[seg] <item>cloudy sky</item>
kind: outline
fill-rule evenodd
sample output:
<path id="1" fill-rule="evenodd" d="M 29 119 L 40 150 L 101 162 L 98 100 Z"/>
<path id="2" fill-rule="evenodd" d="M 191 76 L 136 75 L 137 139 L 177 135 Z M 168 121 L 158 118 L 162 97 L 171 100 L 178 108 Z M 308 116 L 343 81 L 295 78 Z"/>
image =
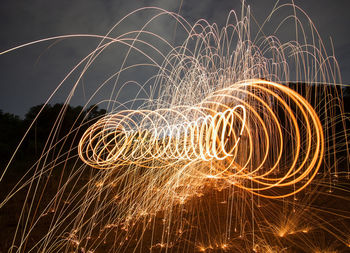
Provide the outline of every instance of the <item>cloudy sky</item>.
<path id="1" fill-rule="evenodd" d="M 123 17 L 132 11 L 141 7 L 150 6 L 160 7 L 170 11 L 178 12 L 182 0 L 48 0 L 2 0 L 0 11 L 0 26 L 1 31 L 0 48 L 1 52 L 12 47 L 40 39 L 58 35 L 75 34 L 90 34 L 105 35 L 110 28 Z M 0 92 L 0 110 L 23 116 L 31 106 L 43 103 L 72 68 L 97 45 L 98 40 L 89 38 L 78 38 L 56 42 L 45 42 L 22 48 L 0 56 L 1 77 Z M 332 38 L 336 56 L 340 65 L 343 83 L 350 84 L 350 35 L 349 30 L 350 24 L 349 11 L 350 1 L 346 0 L 294 0 L 296 4 L 305 10 L 318 29 L 328 49 L 330 50 L 329 38 Z M 183 0 L 180 11 L 181 15 L 192 24 L 201 18 L 223 25 L 230 10 L 241 11 L 241 0 Z M 119 64 L 121 52 L 117 51 L 104 58 L 94 69 L 94 73 L 89 73 L 85 91 L 77 90 L 76 94 L 72 101 L 73 105 L 83 104 L 87 101 L 82 96 L 89 92 L 90 83 L 99 83 L 106 78 L 108 67 Z M 252 13 L 258 22 L 263 22 L 272 9 L 276 0 L 251 0 L 246 2 L 251 6 Z M 136 28 L 143 24 L 151 12 L 144 12 L 134 16 L 117 29 L 119 34 Z M 163 36 L 171 36 L 175 28 L 175 22 L 159 20 L 154 29 Z M 67 80 L 64 85 L 53 98 L 52 102 L 64 102 L 72 87 L 74 75 L 71 80 Z M 291 13 L 281 11 L 279 15 L 286 16 Z M 97 89 L 91 84 L 91 90 Z M 132 91 L 127 96 L 133 97 Z M 292 1 L 279 1 L 284 3 Z"/>

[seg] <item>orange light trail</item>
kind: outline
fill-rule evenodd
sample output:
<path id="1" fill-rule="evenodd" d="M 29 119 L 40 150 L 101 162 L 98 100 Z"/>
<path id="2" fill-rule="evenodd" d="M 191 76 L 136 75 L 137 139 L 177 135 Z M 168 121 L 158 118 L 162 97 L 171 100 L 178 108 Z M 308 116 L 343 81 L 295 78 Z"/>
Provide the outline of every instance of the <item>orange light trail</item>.
<path id="1" fill-rule="evenodd" d="M 311 105 L 300 95 L 291 89 L 281 84 L 255 79 L 234 84 L 227 88 L 215 92 L 209 96 L 200 105 L 176 107 L 171 109 L 145 110 L 128 110 L 106 116 L 90 127 L 81 138 L 78 150 L 80 158 L 89 166 L 99 169 L 119 169 L 123 166 L 131 165 L 153 169 L 169 169 L 210 162 L 215 163 L 215 166 L 199 166 L 198 171 L 192 172 L 192 177 L 199 178 L 210 178 L 223 179 L 255 194 L 271 198 L 277 198 L 289 196 L 304 189 L 312 180 L 320 167 L 324 151 L 324 140 L 322 126 L 318 117 Z M 294 148 L 293 156 L 288 158 L 290 162 L 286 166 L 281 165 L 285 144 Z M 270 189 L 276 187 L 288 187 L 299 184 L 287 193 L 275 195 L 266 192 Z M 284 115 L 287 119 L 282 123 L 278 110 Z M 246 181 L 252 181 L 252 185 L 248 187 Z M 179 173 L 186 173 L 186 170 L 180 169 Z"/>

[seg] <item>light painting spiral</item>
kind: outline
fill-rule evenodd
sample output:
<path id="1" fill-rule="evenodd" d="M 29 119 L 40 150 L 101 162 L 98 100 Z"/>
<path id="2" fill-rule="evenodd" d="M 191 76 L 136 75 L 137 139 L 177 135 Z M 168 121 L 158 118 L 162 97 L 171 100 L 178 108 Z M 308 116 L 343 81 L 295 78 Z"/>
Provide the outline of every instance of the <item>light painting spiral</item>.
<path id="1" fill-rule="evenodd" d="M 324 140 L 321 122 L 311 105 L 298 93 L 283 85 L 262 80 L 252 80 L 247 82 L 236 83 L 229 87 L 215 92 L 209 96 L 199 105 L 152 111 L 145 110 L 123 111 L 104 117 L 89 128 L 82 137 L 79 146 L 79 154 L 81 159 L 90 166 L 99 169 L 108 169 L 121 170 L 126 166 L 132 165 L 157 170 L 173 170 L 177 168 L 183 173 L 190 173 L 193 178 L 220 178 L 256 194 L 268 197 L 284 197 L 294 194 L 304 188 L 309 184 L 316 174 L 321 163 L 324 151 Z M 299 187 L 286 194 L 280 195 L 266 195 L 266 191 L 275 187 L 289 187 L 303 181 Z M 286 158 L 286 145 L 293 148 L 292 156 Z M 195 166 L 198 170 L 187 172 L 188 166 Z M 254 187 L 248 187 L 246 181 L 254 182 Z M 216 166 L 208 166 L 209 162 Z"/>

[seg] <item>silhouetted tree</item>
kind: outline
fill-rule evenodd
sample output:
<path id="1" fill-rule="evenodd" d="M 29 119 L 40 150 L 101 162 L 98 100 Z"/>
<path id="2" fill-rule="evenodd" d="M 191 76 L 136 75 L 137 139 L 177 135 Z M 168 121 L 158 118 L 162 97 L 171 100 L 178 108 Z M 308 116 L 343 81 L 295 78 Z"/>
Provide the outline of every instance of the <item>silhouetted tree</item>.
<path id="1" fill-rule="evenodd" d="M 17 116 L 7 113 L 3 113 L 0 109 L 0 162 L 4 162 L 8 160 L 11 156 L 18 144 L 19 144 L 20 140 L 24 133 L 24 128 L 21 119 Z"/>
<path id="2" fill-rule="evenodd" d="M 61 142 L 58 148 L 61 152 L 72 148 L 78 144 L 79 138 L 88 126 L 95 122 L 100 117 L 106 114 L 106 110 L 100 109 L 95 105 L 90 106 L 88 109 L 84 110 L 82 106 L 73 107 L 66 104 L 58 104 L 52 105 L 49 104 L 45 105 L 40 105 L 32 107 L 25 116 L 24 125 L 28 128 L 32 123 L 34 121 L 32 128 L 24 145 L 27 152 L 31 152 L 39 156 L 46 144 Z"/>

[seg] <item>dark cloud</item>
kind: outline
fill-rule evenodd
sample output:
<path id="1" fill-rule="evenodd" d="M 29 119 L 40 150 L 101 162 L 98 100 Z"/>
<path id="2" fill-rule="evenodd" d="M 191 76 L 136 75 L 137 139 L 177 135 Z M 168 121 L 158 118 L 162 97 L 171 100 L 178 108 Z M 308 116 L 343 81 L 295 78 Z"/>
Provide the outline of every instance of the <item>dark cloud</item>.
<path id="1" fill-rule="evenodd" d="M 108 0 L 78 0 L 72 1 L 64 0 L 56 1 L 34 0 L 2 0 L 2 6 L 0 10 L 0 28 L 2 32 L 0 42 L 0 51 L 31 41 L 57 35 L 83 33 L 104 35 L 118 21 L 127 14 L 136 9 L 147 6 L 154 6 L 177 12 L 181 1 L 167 0 L 120 0 L 116 1 Z M 1 77 L 0 94 L 0 109 L 23 116 L 30 107 L 44 102 L 70 70 L 97 45 L 98 40 L 85 38 L 83 39 L 70 39 L 54 43 L 47 42 L 25 48 L 0 56 Z M 318 28 L 327 48 L 330 48 L 329 37 L 333 39 L 334 47 L 342 72 L 344 83 L 350 83 L 350 34 L 347 30 L 350 26 L 350 21 L 348 17 L 349 1 L 339 1 L 318 0 L 308 1 L 296 0 L 295 3 L 305 10 Z M 211 23 L 215 22 L 221 26 L 226 22 L 227 15 L 231 9 L 235 9 L 239 15 L 241 11 L 241 0 L 230 0 L 222 1 L 210 0 L 192 1 L 184 0 L 180 13 L 192 24 L 202 17 Z M 120 61 L 123 57 L 125 49 L 121 47 L 107 53 L 96 61 L 93 72 L 87 72 L 85 90 L 80 87 L 72 101 L 76 104 L 85 103 L 84 96 L 91 95 L 99 84 L 120 67 Z M 276 1 L 270 0 L 251 0 L 245 2 L 251 5 L 252 13 L 259 23 L 263 22 L 272 9 Z M 146 11 L 135 15 L 115 30 L 114 35 L 140 28 L 151 15 L 153 11 Z M 171 40 L 176 23 L 160 18 L 150 24 L 151 30 Z M 63 102 L 72 87 L 77 76 L 73 75 L 53 99 L 53 102 Z M 129 80 L 142 81 L 142 73 L 135 71 L 130 73 Z M 291 12 L 285 8 L 276 13 L 276 19 L 285 17 Z M 129 94 L 124 94 L 125 99 L 133 97 L 138 90 L 131 88 Z M 281 31 L 281 39 L 287 39 L 289 33 L 287 28 Z M 107 96 L 111 88 L 105 88 L 100 97 Z M 290 3 L 290 1 L 280 1 L 279 3 Z M 128 76 L 124 76 L 124 81 L 128 80 Z"/>

